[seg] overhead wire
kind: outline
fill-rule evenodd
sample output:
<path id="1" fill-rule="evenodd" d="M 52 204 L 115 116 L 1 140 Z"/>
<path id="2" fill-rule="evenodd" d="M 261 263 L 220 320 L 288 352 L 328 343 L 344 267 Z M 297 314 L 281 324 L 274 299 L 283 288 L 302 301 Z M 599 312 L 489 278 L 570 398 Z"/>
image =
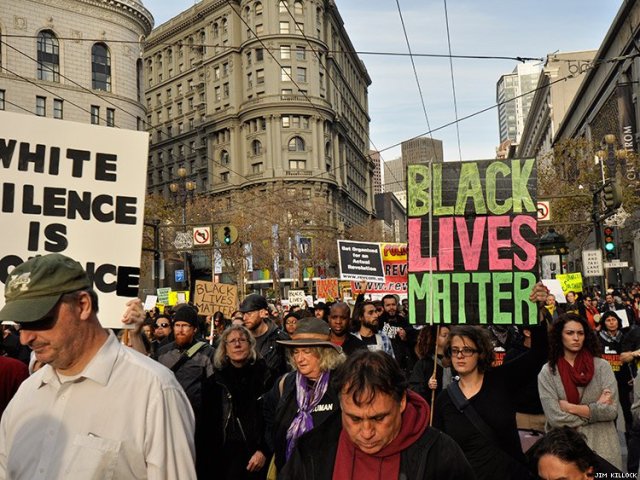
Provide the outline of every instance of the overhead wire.
<path id="1" fill-rule="evenodd" d="M 449 56 L 449 61 L 453 100 L 455 119 L 458 120 L 458 114 L 457 99 L 455 83 L 453 64 L 453 59 L 451 56 L 452 51 L 451 41 L 448 12 L 447 4 L 447 0 L 444 0 L 444 9 L 446 28 L 448 49 L 450 57 Z M 457 141 L 459 157 L 459 161 L 462 161 L 461 141 L 460 134 L 459 122 L 456 122 L 456 129 Z"/>

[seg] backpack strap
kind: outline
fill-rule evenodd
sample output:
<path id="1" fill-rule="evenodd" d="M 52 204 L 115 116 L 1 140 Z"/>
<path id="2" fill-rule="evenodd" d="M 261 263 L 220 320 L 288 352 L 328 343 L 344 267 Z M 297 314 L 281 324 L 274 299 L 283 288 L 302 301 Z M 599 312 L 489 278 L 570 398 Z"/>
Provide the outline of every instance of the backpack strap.
<path id="1" fill-rule="evenodd" d="M 447 386 L 446 390 L 454 405 L 473 425 L 481 433 L 490 441 L 495 445 L 499 445 L 492 430 L 481 417 L 462 392 L 457 381 L 453 381 Z"/>
<path id="2" fill-rule="evenodd" d="M 207 344 L 204 342 L 201 341 L 197 342 L 181 355 L 177 362 L 170 368 L 174 373 L 178 371 L 184 364 L 188 360 L 194 356 L 198 351 Z"/>

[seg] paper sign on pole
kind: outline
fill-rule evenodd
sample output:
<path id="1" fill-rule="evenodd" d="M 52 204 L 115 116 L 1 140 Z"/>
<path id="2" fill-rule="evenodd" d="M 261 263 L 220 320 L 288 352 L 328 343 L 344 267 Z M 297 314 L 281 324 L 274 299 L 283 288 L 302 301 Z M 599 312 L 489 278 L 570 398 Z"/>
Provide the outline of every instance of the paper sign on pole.
<path id="1" fill-rule="evenodd" d="M 2 289 L 12 269 L 30 257 L 55 252 L 66 255 L 80 262 L 87 271 L 99 296 L 101 324 L 106 327 L 122 327 L 120 320 L 125 309 L 126 297 L 134 297 L 138 294 L 149 134 L 144 132 L 97 126 L 34 116 L 0 111 L 0 142 L 2 177 L 2 225 L 5 234 L 0 245 L 0 280 Z M 4 303 L 4 298 L 0 298 L 0 308 Z"/>
<path id="2" fill-rule="evenodd" d="M 194 299 L 200 315 L 211 315 L 219 311 L 223 313 L 226 318 L 231 318 L 232 313 L 237 310 L 238 304 L 238 294 L 237 287 L 233 285 L 196 280 Z"/>
<path id="3" fill-rule="evenodd" d="M 380 247 L 378 243 L 337 240 L 338 248 L 340 268 L 340 278 L 343 280 L 367 280 L 377 282 L 384 282 L 384 272 Z"/>
<path id="4" fill-rule="evenodd" d="M 288 296 L 289 304 L 292 306 L 299 306 L 305 308 L 306 306 L 306 295 L 304 290 L 288 290 Z"/>
<path id="5" fill-rule="evenodd" d="M 157 302 L 158 303 L 166 305 L 169 303 L 169 293 L 171 292 L 171 288 L 169 287 L 165 287 L 163 288 L 159 288 L 157 289 L 157 293 L 158 297 Z"/>

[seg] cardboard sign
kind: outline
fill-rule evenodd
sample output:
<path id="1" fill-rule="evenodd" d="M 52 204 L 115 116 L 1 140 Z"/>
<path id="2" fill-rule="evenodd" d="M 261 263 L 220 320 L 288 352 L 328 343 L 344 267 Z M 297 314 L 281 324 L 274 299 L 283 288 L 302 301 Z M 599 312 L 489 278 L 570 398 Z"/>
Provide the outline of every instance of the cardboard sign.
<path id="1" fill-rule="evenodd" d="M 410 319 L 412 323 L 533 324 L 537 323 L 537 307 L 527 298 L 537 279 L 536 163 L 534 159 L 514 159 L 436 163 L 431 165 L 408 165 L 408 292 Z"/>
<path id="2" fill-rule="evenodd" d="M 578 272 L 575 273 L 559 274 L 556 275 L 556 279 L 560 282 L 562 289 L 565 294 L 571 291 L 577 294 L 581 293 L 583 288 L 582 275 Z"/>
<path id="3" fill-rule="evenodd" d="M 337 240 L 338 246 L 340 269 L 340 279 L 345 280 L 367 280 L 377 282 L 384 282 L 384 272 L 379 243 L 346 241 L 344 240 Z"/>
<path id="4" fill-rule="evenodd" d="M 237 287 L 233 285 L 196 280 L 195 285 L 194 299 L 200 315 L 212 315 L 218 311 L 222 312 L 226 318 L 231 318 L 232 313 L 237 310 L 238 304 L 238 296 Z"/>
<path id="5" fill-rule="evenodd" d="M 322 279 L 316 280 L 317 298 L 323 298 L 328 301 L 334 301 L 339 298 L 338 279 L 336 278 L 329 279 Z"/>
<path id="6" fill-rule="evenodd" d="M 0 288 L 4 289 L 4 285 L 13 268 L 34 256 L 50 253 L 61 253 L 79 261 L 87 271 L 100 300 L 99 317 L 104 327 L 122 328 L 121 319 L 127 299 L 138 295 L 149 133 L 86 124 L 0 111 L 0 151 L 1 191 L 0 216 L 4 233 L 0 248 Z M 0 308 L 4 303 L 4 298 L 0 298 Z"/>
<path id="7" fill-rule="evenodd" d="M 288 301 L 291 306 L 299 306 L 305 309 L 307 305 L 306 300 L 306 295 L 304 290 L 288 290 Z"/>

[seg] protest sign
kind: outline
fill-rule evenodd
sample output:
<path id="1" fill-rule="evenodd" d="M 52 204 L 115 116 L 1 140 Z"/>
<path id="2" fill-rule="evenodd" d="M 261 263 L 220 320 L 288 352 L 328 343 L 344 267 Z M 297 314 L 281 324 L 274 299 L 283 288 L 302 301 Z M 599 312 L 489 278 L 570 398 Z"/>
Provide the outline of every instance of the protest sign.
<path id="1" fill-rule="evenodd" d="M 158 288 L 157 291 L 157 297 L 158 295 L 157 303 L 168 305 L 169 303 L 169 293 L 171 292 L 171 288 L 169 287 L 166 287 L 162 288 Z"/>
<path id="2" fill-rule="evenodd" d="M 218 311 L 222 312 L 226 318 L 231 318 L 232 313 L 237 310 L 238 304 L 238 296 L 237 287 L 233 285 L 196 280 L 195 285 L 194 299 L 200 315 L 212 315 Z"/>
<path id="3" fill-rule="evenodd" d="M 536 187 L 536 167 L 534 159 L 515 159 L 435 163 L 431 166 L 420 164 L 408 166 L 408 292 L 410 319 L 412 323 L 533 324 L 537 321 L 537 307 L 527 298 L 537 278 L 536 232 L 537 228 Z"/>
<path id="4" fill-rule="evenodd" d="M 327 279 L 320 279 L 316 280 L 317 298 L 323 298 L 328 301 L 334 301 L 339 298 L 338 279 L 336 278 L 331 278 Z"/>
<path id="5" fill-rule="evenodd" d="M 288 299 L 290 306 L 299 306 L 305 309 L 307 305 L 306 302 L 306 295 L 304 290 L 288 290 Z"/>
<path id="6" fill-rule="evenodd" d="M 5 233 L 0 249 L 0 282 L 4 285 L 13 268 L 31 257 L 51 253 L 61 253 L 79 261 L 87 271 L 100 300 L 100 320 L 105 327 L 122 327 L 121 320 L 127 297 L 134 297 L 138 294 L 148 146 L 148 133 L 78 123 L 0 111 L 0 168 L 2 172 L 0 215 Z M 0 308 L 5 300 L 0 297 Z"/>
<path id="7" fill-rule="evenodd" d="M 145 311 L 149 311 L 155 308 L 158 299 L 157 295 L 147 295 L 146 299 L 145 297 L 144 307 L 143 307 Z"/>
<path id="8" fill-rule="evenodd" d="M 381 243 L 379 244 L 382 255 L 384 274 L 384 282 L 366 281 L 366 293 L 406 295 L 407 291 L 407 243 Z M 359 283 L 354 281 L 351 288 L 357 290 L 359 287 Z"/>
<path id="9" fill-rule="evenodd" d="M 168 299 L 167 306 L 173 306 L 189 302 L 190 298 L 190 291 L 170 291 L 168 295 Z"/>
<path id="10" fill-rule="evenodd" d="M 575 293 L 581 293 L 583 286 L 582 281 L 582 277 L 581 273 L 577 272 L 576 273 L 558 274 L 556 275 L 556 279 L 560 282 L 562 289 L 565 294 L 571 291 Z"/>
<path id="11" fill-rule="evenodd" d="M 338 246 L 340 269 L 340 279 L 345 280 L 367 280 L 377 282 L 384 282 L 384 272 L 379 244 L 375 243 L 338 240 Z"/>

